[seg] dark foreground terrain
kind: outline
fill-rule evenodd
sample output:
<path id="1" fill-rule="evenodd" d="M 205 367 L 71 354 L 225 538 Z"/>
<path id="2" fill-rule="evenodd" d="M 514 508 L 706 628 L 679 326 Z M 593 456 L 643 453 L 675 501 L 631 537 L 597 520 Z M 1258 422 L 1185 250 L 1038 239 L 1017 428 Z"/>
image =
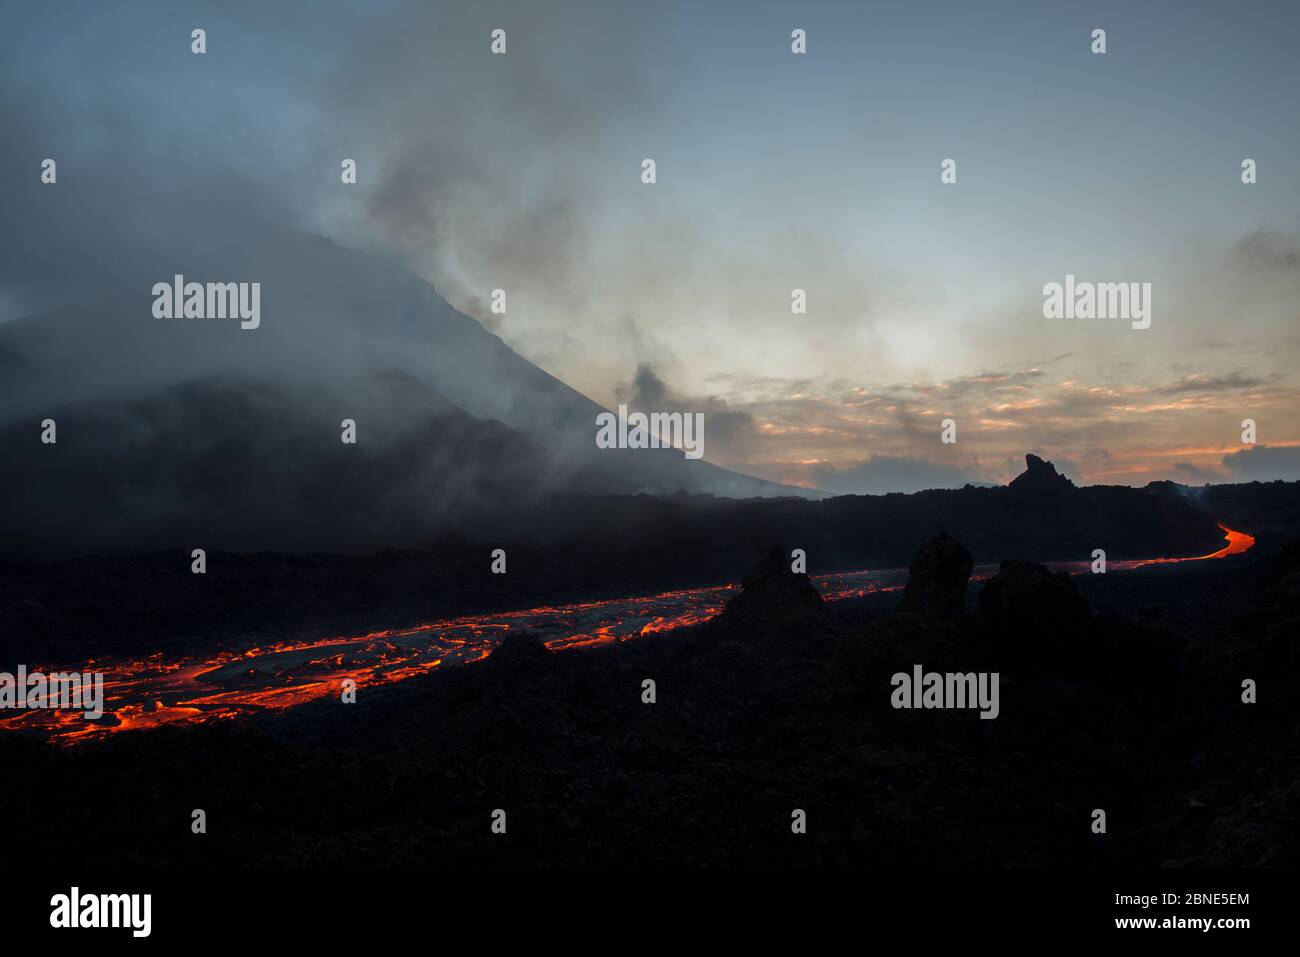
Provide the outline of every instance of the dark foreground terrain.
<path id="1" fill-rule="evenodd" d="M 512 634 L 485 660 L 360 689 L 353 705 L 333 695 L 302 705 L 197 725 L 130 730 L 67 746 L 10 728 L 0 733 L 0 766 L 19 787 L 0 788 L 0 840 L 48 860 L 109 865 L 712 865 L 847 864 L 1214 866 L 1300 865 L 1300 654 L 1300 483 L 1078 490 L 1034 458 L 1010 488 L 805 501 L 731 502 L 693 496 L 589 500 L 588 537 L 509 542 L 510 573 L 488 574 L 488 544 L 448 536 L 429 549 L 360 557 L 211 553 L 206 577 L 189 574 L 187 551 L 0 565 L 0 662 L 72 666 L 94 655 L 176 658 L 189 650 L 242 649 L 269 639 L 351 634 L 446 616 L 737 580 L 745 585 L 713 621 L 600 648 L 554 652 L 530 634 Z M 894 710 L 890 677 L 919 665 L 926 671 L 1000 673 L 999 717 L 982 721 L 975 710 Z M 828 604 L 789 561 L 792 547 L 805 547 L 816 570 L 912 564 L 907 588 Z M 1111 556 L 1203 555 L 1224 543 L 1218 521 L 1258 537 L 1245 555 L 1072 576 L 1029 560 L 1086 559 L 1093 543 L 1112 543 Z M 1008 558 L 990 579 L 970 580 L 972 564 Z M 194 809 L 207 813 L 207 833 L 191 832 Z M 807 813 L 807 833 L 791 832 L 794 810 Z M 506 811 L 506 834 L 490 830 L 494 810 Z M 1106 811 L 1106 833 L 1093 833 L 1094 810 Z M 1256 703 L 1243 702 L 1244 681 L 1256 682 Z"/>
<path id="2" fill-rule="evenodd" d="M 946 535 L 920 546 L 906 592 L 828 607 L 779 547 L 756 566 L 722 616 L 701 626 L 602 649 L 554 654 L 528 635 L 509 637 L 487 661 L 360 692 L 356 705 L 326 699 L 256 721 L 122 734 L 101 743 L 63 748 L 17 734 L 0 735 L 0 758 L 11 779 L 31 786 L 0 789 L 0 839 L 16 849 L 37 840 L 42 859 L 97 864 L 683 865 L 894 864 L 1271 866 L 1300 864 L 1300 661 L 1294 640 L 1300 619 L 1300 544 L 1290 543 L 1244 560 L 1070 578 L 1028 562 L 1009 562 L 979 589 L 968 589 L 969 551 Z M 931 671 L 1000 671 L 1000 716 L 981 721 L 975 711 L 893 710 L 890 676 L 918 664 Z M 1258 704 L 1242 703 L 1242 680 L 1258 681 Z M 807 812 L 807 834 L 791 833 L 792 810 Z M 195 808 L 207 812 L 207 834 L 190 833 Z M 507 834 L 489 830 L 494 809 L 507 812 Z M 1106 810 L 1107 833 L 1091 832 L 1093 809 Z M 657 703 L 642 703 L 644 679 L 656 682 Z"/>

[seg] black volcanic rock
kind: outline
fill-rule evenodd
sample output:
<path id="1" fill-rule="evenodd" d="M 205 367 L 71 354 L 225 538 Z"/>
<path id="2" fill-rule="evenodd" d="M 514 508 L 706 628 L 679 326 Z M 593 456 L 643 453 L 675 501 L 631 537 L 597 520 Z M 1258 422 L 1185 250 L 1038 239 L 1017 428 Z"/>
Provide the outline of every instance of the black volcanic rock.
<path id="1" fill-rule="evenodd" d="M 1186 637 L 1167 625 L 1157 622 L 1141 621 L 1118 615 L 1097 616 L 1094 637 L 1088 648 L 1092 679 L 1098 684 L 1112 686 L 1151 683 L 1171 683 L 1180 676 Z"/>
<path id="2" fill-rule="evenodd" d="M 1280 699 L 1294 703 L 1300 701 L 1300 645 L 1295 636 L 1300 630 L 1300 540 L 1289 540 L 1281 543 L 1276 553 L 1263 559 L 1248 573 L 1251 584 L 1252 605 L 1271 620 L 1270 627 L 1252 635 L 1241 649 L 1250 669 L 1270 675 L 1270 683 L 1275 684 Z M 1212 652 L 1217 657 L 1223 655 L 1237 643 L 1224 641 Z M 1253 616 L 1247 615 L 1243 620 L 1250 621 Z"/>
<path id="3" fill-rule="evenodd" d="M 553 655 L 540 638 L 528 631 L 517 634 L 508 634 L 494 650 L 488 658 L 495 667 L 508 667 L 512 668 L 531 667 L 547 662 Z"/>
<path id="4" fill-rule="evenodd" d="M 998 574 L 991 578 L 980 592 L 978 613 L 986 623 L 1004 625 L 1029 625 L 1071 630 L 1086 625 L 1090 617 L 1086 602 L 1079 594 L 1068 572 L 1060 571 L 1054 573 L 1042 564 L 1016 560 L 1002 560 Z"/>
<path id="5" fill-rule="evenodd" d="M 990 580 L 978 596 L 977 623 L 984 633 L 992 656 L 999 665 L 1014 671 L 1024 669 L 1107 687 L 1176 680 L 1180 670 L 1186 636 L 1160 620 L 1144 621 L 1113 614 L 1093 615 L 1073 576 L 1064 571 L 1052 572 L 1043 565 L 1021 561 L 1003 561 L 999 573 Z"/>
<path id="6" fill-rule="evenodd" d="M 933 722 L 902 719 L 891 705 L 891 676 L 899 672 L 909 673 L 917 663 L 930 670 L 964 672 L 980 669 L 984 648 L 972 634 L 972 624 L 965 614 L 965 595 L 973 564 L 969 550 L 958 540 L 944 532 L 920 544 L 909 567 L 910 578 L 894 615 L 867 627 L 843 647 L 829 679 L 831 698 L 861 715 L 873 715 L 896 729 L 907 723 L 909 738 L 925 737 L 937 727 Z"/>
<path id="7" fill-rule="evenodd" d="M 955 617 L 961 615 L 964 609 L 965 594 L 973 564 L 972 556 L 968 549 L 954 538 L 945 532 L 922 544 L 909 566 L 909 581 L 898 609 L 899 613 L 930 617 Z"/>
<path id="8" fill-rule="evenodd" d="M 822 620 L 826 612 L 824 600 L 805 574 L 792 572 L 790 551 L 781 545 L 775 545 L 769 553 L 742 581 L 741 592 L 728 603 L 724 615 L 751 627 L 766 628 L 779 623 L 789 623 L 812 619 Z"/>
<path id="9" fill-rule="evenodd" d="M 1064 491 L 1073 490 L 1077 487 L 1066 477 L 1058 473 L 1053 464 L 1031 453 L 1025 455 L 1027 469 L 1010 482 L 1008 487 L 1021 493 L 1050 494 Z"/>
<path id="10" fill-rule="evenodd" d="M 1067 572 L 1052 572 L 1042 564 L 1004 559 L 998 572 L 980 591 L 976 616 L 995 648 L 1005 653 L 1007 664 L 1024 664 L 1074 672 L 1080 664 L 1080 643 L 1087 638 L 1092 622 L 1090 610 Z"/>
<path id="11" fill-rule="evenodd" d="M 1279 598 L 1293 613 L 1300 609 L 1300 540 L 1284 541 L 1279 549 L 1279 554 L 1276 564 L 1280 566 L 1276 592 Z"/>

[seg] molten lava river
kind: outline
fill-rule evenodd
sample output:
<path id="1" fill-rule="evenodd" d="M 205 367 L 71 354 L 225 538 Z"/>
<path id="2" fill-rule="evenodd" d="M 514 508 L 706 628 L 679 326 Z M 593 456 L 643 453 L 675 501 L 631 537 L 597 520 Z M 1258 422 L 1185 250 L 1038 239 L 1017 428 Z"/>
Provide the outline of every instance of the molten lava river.
<path id="1" fill-rule="evenodd" d="M 167 659 L 160 652 L 138 660 L 98 658 L 74 668 L 28 668 L 29 672 L 74 671 L 104 674 L 104 715 L 97 720 L 86 719 L 80 711 L 38 709 L 5 712 L 0 718 L 0 730 L 29 730 L 62 744 L 77 744 L 120 731 L 151 728 L 173 723 L 230 720 L 287 708 L 339 692 L 343 678 L 353 678 L 359 687 L 397 682 L 448 665 L 483 660 L 507 633 L 529 631 L 555 651 L 596 647 L 705 622 L 721 612 L 738 587 L 730 584 L 665 592 L 648 596 L 585 602 L 499 613 L 456 617 L 404 629 L 300 642 L 287 642 L 202 657 Z M 906 568 L 835 573 L 812 578 L 827 602 L 902 589 L 908 577 Z M 1126 570 L 1157 564 L 1219 559 L 1243 553 L 1256 543 L 1252 536 L 1223 527 L 1228 545 L 1212 554 L 1187 558 L 1160 558 L 1110 562 L 1109 569 Z M 1050 565 L 1079 574 L 1090 570 L 1088 561 Z M 996 573 L 997 566 L 976 566 L 971 578 L 978 582 Z"/>

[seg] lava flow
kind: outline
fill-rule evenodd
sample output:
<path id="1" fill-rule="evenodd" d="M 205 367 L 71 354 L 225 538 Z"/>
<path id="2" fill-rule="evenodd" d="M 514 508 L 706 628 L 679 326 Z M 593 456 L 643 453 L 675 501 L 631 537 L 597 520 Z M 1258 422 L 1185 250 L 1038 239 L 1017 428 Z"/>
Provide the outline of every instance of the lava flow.
<path id="1" fill-rule="evenodd" d="M 404 629 L 378 631 L 359 636 L 274 644 L 211 656 L 164 660 L 161 652 L 136 660 L 94 659 L 75 669 L 83 673 L 104 673 L 104 716 L 89 721 L 78 711 L 42 709 L 11 711 L 0 717 L 0 730 L 27 729 L 66 745 L 100 738 L 113 732 L 156 727 L 168 724 L 214 722 L 282 710 L 339 692 L 343 679 L 352 678 L 359 687 L 395 683 L 443 666 L 480 661 L 511 631 L 532 632 L 554 651 L 593 648 L 701 623 L 719 614 L 736 591 L 734 584 L 671 591 L 649 596 L 583 602 L 500 613 L 462 616 Z M 902 589 L 908 577 L 906 568 L 835 573 L 813 579 L 824 599 L 831 602 Z M 1255 544 L 1254 537 L 1222 526 L 1228 545 L 1212 554 L 1186 558 L 1161 558 L 1111 562 L 1112 569 L 1128 569 L 1157 564 L 1218 559 L 1245 552 Z M 971 580 L 983 580 L 996 572 L 994 565 L 976 567 Z M 1088 562 L 1054 565 L 1076 572 L 1087 571 Z"/>
<path id="2" fill-rule="evenodd" d="M 1225 532 L 1228 544 L 1217 551 L 1203 556 L 1179 558 L 1158 558 L 1146 560 L 1135 563 L 1132 567 L 1142 567 L 1148 565 L 1219 559 L 1243 553 L 1255 545 L 1256 539 L 1247 533 L 1239 532 L 1228 528 L 1220 523 L 1219 528 Z"/>

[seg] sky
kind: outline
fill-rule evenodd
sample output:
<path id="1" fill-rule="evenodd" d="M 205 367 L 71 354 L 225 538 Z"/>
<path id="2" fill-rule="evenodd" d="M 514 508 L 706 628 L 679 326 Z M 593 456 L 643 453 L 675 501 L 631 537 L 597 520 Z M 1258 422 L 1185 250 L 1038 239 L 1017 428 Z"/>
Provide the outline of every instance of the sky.
<path id="1" fill-rule="evenodd" d="M 218 191 L 227 208 L 396 258 L 531 361 L 602 404 L 706 412 L 705 458 L 750 475 L 838 492 L 881 492 L 1009 480 L 1032 450 L 1085 484 L 1300 479 L 1297 360 L 1300 338 L 1300 5 L 1291 2 L 987 3 L 544 2 L 50 3 L 4 0 L 6 28 L 0 39 L 0 322 L 49 308 L 81 293 L 104 246 L 146 241 L 158 217 L 204 217 L 193 196 Z M 1043 318 L 1043 284 L 1079 280 L 1151 283 L 1152 324 Z M 98 188 L 54 222 L 5 190 L 57 155 L 61 180 L 93 176 Z M 341 159 L 357 160 L 357 185 L 340 185 Z M 190 53 L 190 30 L 206 29 L 208 53 Z M 507 53 L 492 55 L 489 33 L 506 30 Z M 791 30 L 806 30 L 807 53 L 791 53 Z M 1241 183 L 1242 159 L 1256 160 L 1258 182 Z M 807 314 L 790 312 L 793 289 L 806 290 Z M 1257 422 L 1258 444 L 1242 444 L 1244 418 Z M 504 316 L 488 307 L 495 288 L 508 294 Z M 940 182 L 943 160 L 956 160 L 957 182 Z M 957 422 L 956 443 L 941 442 L 942 420 Z M 1106 53 L 1091 52 L 1093 29 L 1106 30 Z M 641 182 L 643 159 L 655 159 L 657 182 Z"/>

